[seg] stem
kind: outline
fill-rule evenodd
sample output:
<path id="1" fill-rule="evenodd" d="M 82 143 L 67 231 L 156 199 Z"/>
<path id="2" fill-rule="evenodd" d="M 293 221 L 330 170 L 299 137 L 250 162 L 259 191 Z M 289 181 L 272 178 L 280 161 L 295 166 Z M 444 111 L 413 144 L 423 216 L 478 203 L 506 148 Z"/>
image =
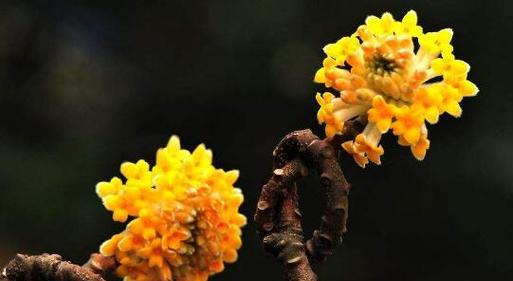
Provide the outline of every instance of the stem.
<path id="1" fill-rule="evenodd" d="M 263 242 L 265 250 L 272 254 L 283 266 L 286 279 L 290 281 L 318 281 L 317 277 L 310 264 L 321 262 L 333 253 L 334 248 L 341 243 L 341 237 L 346 231 L 346 224 L 348 213 L 348 194 L 350 186 L 343 174 L 338 161 L 338 154 L 341 143 L 353 138 L 364 128 L 360 121 L 353 120 L 345 123 L 342 133 L 331 139 L 321 140 L 309 130 L 296 131 L 289 134 L 282 139 L 273 152 L 273 173 L 270 179 L 262 188 L 254 218 L 258 233 Z M 318 172 L 321 185 L 324 189 L 326 203 L 319 229 L 314 231 L 313 237 L 305 242 L 300 219 L 301 215 L 298 208 L 297 181 L 308 174 L 308 169 L 314 169 Z"/>
<path id="2" fill-rule="evenodd" d="M 82 266 L 76 265 L 62 260 L 61 256 L 54 254 L 45 254 L 33 256 L 18 254 L 4 267 L 0 276 L 0 280 L 17 281 L 30 281 L 34 280 L 49 281 L 105 281 L 103 276 L 112 271 L 116 267 L 116 263 L 112 258 L 103 256 L 100 254 L 92 254 L 88 262 Z"/>

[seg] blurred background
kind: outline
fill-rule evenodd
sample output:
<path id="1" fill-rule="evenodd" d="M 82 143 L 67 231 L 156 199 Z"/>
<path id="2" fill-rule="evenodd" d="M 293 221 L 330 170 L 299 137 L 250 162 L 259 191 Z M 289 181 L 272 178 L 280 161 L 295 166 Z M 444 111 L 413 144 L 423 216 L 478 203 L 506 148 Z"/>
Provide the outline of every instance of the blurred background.
<path id="1" fill-rule="evenodd" d="M 346 155 L 342 160 L 343 170 L 351 184 L 349 230 L 341 247 L 319 270 L 320 280 L 376 281 L 381 280 L 513 280 L 513 125 L 513 96 L 510 86 L 513 48 L 511 6 L 508 1 L 319 1 L 283 0 L 237 1 L 9 1 L 1 0 L 0 10 L 0 266 L 17 253 L 58 253 L 77 263 L 85 262 L 103 241 L 122 228 L 102 206 L 94 191 L 95 183 L 119 175 L 119 165 L 124 161 L 148 160 L 153 163 L 156 149 L 164 145 L 172 134 L 178 134 L 185 146 L 190 149 L 203 142 L 213 149 L 215 166 L 242 171 L 238 183 L 247 198 L 241 211 L 250 219 L 243 236 L 244 244 L 238 261 L 211 280 L 280 280 L 281 271 L 276 261 L 263 251 L 252 223 L 256 200 L 271 171 L 271 153 L 276 143 L 289 131 L 307 127 L 320 134 L 323 128 L 316 124 L 314 93 L 324 89 L 311 79 L 323 60 L 322 46 L 354 31 L 367 15 L 390 11 L 399 19 L 410 9 L 416 10 L 424 30 L 433 31 L 448 27 L 455 29 L 454 43 L 456 56 L 470 63 L 472 67 L 469 78 L 480 87 L 479 96 L 462 101 L 463 115 L 459 119 L 443 116 L 438 124 L 430 127 L 431 147 L 424 162 L 418 162 L 388 134 L 382 142 L 386 152 L 382 165 L 360 169 Z M 300 187 L 306 234 L 310 235 L 319 222 L 322 196 L 315 179 L 308 179 Z"/>

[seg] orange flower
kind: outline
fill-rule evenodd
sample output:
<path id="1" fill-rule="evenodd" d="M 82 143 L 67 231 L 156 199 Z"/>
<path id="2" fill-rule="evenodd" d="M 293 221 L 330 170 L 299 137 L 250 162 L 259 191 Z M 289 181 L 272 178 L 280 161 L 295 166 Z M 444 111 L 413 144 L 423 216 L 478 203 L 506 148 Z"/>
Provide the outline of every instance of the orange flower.
<path id="1" fill-rule="evenodd" d="M 124 163 L 121 168 L 122 173 L 127 179 L 125 184 L 119 179 L 114 177 L 110 182 L 102 182 L 97 185 L 97 193 L 102 199 L 107 210 L 113 211 L 113 219 L 124 223 L 130 216 L 134 217 L 128 224 L 125 230 L 103 243 L 99 250 L 103 255 L 115 257 L 119 264 L 116 273 L 127 281 L 178 280 L 206 280 L 210 275 L 223 271 L 225 262 L 235 262 L 237 258 L 237 251 L 241 246 L 241 228 L 247 221 L 238 211 L 243 199 L 241 191 L 233 186 L 238 177 L 238 171 L 225 171 L 212 166 L 212 152 L 200 144 L 192 153 L 181 148 L 177 137 L 172 137 L 167 146 L 157 151 L 157 164 L 151 168 L 143 159 L 133 163 Z"/>
<path id="2" fill-rule="evenodd" d="M 424 158 L 429 145 L 425 121 L 431 124 L 437 123 L 441 114 L 446 113 L 458 118 L 462 112 L 460 105 L 462 98 L 476 95 L 478 91 L 476 85 L 466 79 L 471 66 L 465 62 L 455 58 L 451 42 L 454 32 L 450 29 L 444 29 L 437 32 L 424 33 L 422 27 L 417 25 L 417 14 L 410 10 L 401 21 L 396 21 L 390 13 L 384 13 L 381 17 L 371 16 L 367 17 L 365 24 L 358 27 L 356 32 L 349 37 L 343 37 L 335 43 L 327 44 L 323 50 L 327 56 L 323 63 L 323 67 L 316 73 L 314 81 L 338 92 L 336 95 L 325 92 L 321 97 L 318 93 L 316 99 L 321 107 L 317 115 L 319 123 L 324 123 L 327 138 L 331 138 L 342 132 L 344 121 L 358 117 L 369 122 L 364 132 L 353 141 L 347 142 L 341 146 L 351 155 L 362 168 L 369 160 L 377 164 L 381 163 L 380 157 L 383 153 L 383 148 L 379 144 L 380 137 L 390 129 L 399 137 L 400 143 L 410 146 L 414 157 L 420 160 Z M 431 82 L 438 77 L 440 82 Z"/>

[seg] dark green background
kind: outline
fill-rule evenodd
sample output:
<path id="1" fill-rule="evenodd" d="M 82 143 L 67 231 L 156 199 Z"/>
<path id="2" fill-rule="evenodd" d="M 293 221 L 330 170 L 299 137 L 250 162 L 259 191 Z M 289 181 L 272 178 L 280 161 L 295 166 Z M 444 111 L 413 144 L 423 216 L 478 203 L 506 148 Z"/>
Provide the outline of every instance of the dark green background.
<path id="1" fill-rule="evenodd" d="M 342 159 L 343 169 L 351 183 L 349 231 L 343 244 L 320 270 L 320 280 L 438 280 L 513 280 L 513 151 L 512 34 L 511 5 L 506 1 L 316 1 L 274 0 L 245 1 L 0 1 L 0 265 L 16 253 L 58 253 L 78 263 L 85 261 L 101 242 L 120 229 L 122 225 L 112 222 L 94 192 L 95 183 L 117 175 L 120 162 L 143 158 L 153 162 L 156 149 L 164 145 L 171 134 L 178 134 L 188 149 L 204 141 L 214 152 L 215 164 L 226 169 L 241 169 L 239 184 L 247 198 L 241 210 L 249 218 L 239 261 L 212 280 L 280 280 L 280 267 L 262 249 L 251 220 L 260 188 L 270 174 L 272 149 L 282 136 L 293 130 L 309 127 L 320 133 L 323 129 L 315 123 L 316 104 L 313 95 L 324 88 L 313 83 L 312 78 L 323 57 L 321 49 L 325 44 L 354 31 L 367 15 L 391 11 L 398 19 L 411 8 L 415 9 L 425 30 L 432 31 L 448 27 L 454 28 L 455 55 L 471 63 L 470 79 L 480 87 L 479 96 L 463 100 L 463 116 L 459 119 L 443 116 L 438 125 L 428 127 L 432 144 L 424 162 L 418 162 L 389 135 L 383 141 L 385 152 L 382 166 L 359 169 L 347 156 Z M 322 199 L 314 179 L 300 186 L 307 234 L 318 224 Z"/>

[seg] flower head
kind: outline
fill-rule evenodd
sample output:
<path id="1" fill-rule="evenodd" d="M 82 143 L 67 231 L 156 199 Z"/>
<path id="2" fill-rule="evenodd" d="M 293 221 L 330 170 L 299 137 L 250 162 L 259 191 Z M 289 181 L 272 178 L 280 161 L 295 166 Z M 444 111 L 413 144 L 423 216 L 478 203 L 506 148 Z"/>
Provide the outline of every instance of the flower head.
<path id="1" fill-rule="evenodd" d="M 181 148 L 178 137 L 173 136 L 166 147 L 158 150 L 156 165 L 152 167 L 144 160 L 140 160 L 135 163 L 126 162 L 121 165 L 121 172 L 127 180 L 123 183 L 120 178 L 114 177 L 111 181 L 97 183 L 96 190 L 106 209 L 113 212 L 113 220 L 123 222 L 132 218 L 124 230 L 103 243 L 99 250 L 103 255 L 114 256 L 119 265 L 116 273 L 127 281 L 136 281 L 207 280 L 209 276 L 222 271 L 226 262 L 231 263 L 237 260 L 237 251 L 241 246 L 241 228 L 246 222 L 246 218 L 237 211 L 243 200 L 241 190 L 233 186 L 238 177 L 238 171 L 234 170 L 227 172 L 212 165 L 212 152 L 200 144 L 193 152 Z"/>
<path id="2" fill-rule="evenodd" d="M 422 27 L 417 25 L 417 16 L 415 11 L 409 11 L 400 21 L 396 21 L 390 13 L 384 13 L 381 17 L 369 16 L 353 35 L 339 39 L 336 43 L 327 44 L 323 49 L 327 56 L 324 60 L 323 65 L 315 74 L 314 81 L 334 90 L 337 95 L 326 92 L 322 95 L 317 94 L 316 98 L 320 106 L 317 116 L 319 123 L 324 123 L 327 137 L 331 138 L 342 132 L 344 121 L 358 117 L 368 122 L 365 128 L 354 140 L 343 143 L 342 146 L 362 168 L 370 161 L 380 165 L 384 150 L 379 144 L 382 135 L 390 130 L 397 136 L 401 145 L 409 146 L 414 156 L 419 160 L 423 159 L 430 144 L 426 122 L 433 124 L 437 123 L 441 114 L 446 113 L 458 118 L 463 112 L 459 104 L 463 98 L 476 95 L 478 91 L 476 85 L 466 79 L 471 66 L 465 62 L 454 57 L 452 43 L 453 31 L 447 28 L 439 31 L 424 33 Z"/>

